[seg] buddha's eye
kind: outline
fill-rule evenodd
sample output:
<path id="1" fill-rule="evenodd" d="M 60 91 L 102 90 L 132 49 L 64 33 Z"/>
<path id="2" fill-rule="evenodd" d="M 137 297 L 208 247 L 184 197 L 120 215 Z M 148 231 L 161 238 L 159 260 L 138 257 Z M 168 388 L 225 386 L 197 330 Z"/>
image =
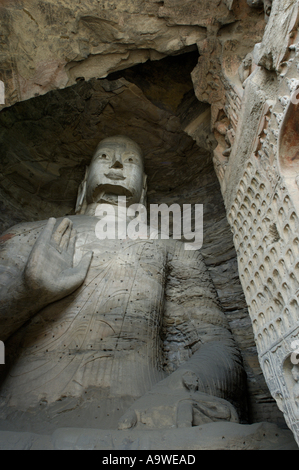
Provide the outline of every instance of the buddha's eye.
<path id="1" fill-rule="evenodd" d="M 109 155 L 105 153 L 101 154 L 99 154 L 99 159 L 104 160 L 109 160 Z"/>
<path id="2" fill-rule="evenodd" d="M 135 156 L 133 155 L 128 155 L 126 158 L 126 162 L 130 163 L 134 163 L 135 161 Z"/>

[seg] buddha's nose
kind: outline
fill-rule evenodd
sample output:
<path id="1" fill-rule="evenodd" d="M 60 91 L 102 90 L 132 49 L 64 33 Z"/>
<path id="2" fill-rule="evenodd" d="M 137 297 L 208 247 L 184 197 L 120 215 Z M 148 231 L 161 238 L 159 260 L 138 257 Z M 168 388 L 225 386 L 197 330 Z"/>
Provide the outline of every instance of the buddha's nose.
<path id="1" fill-rule="evenodd" d="M 123 165 L 121 156 L 116 155 L 112 163 L 112 164 L 111 168 L 114 169 L 123 169 Z"/>

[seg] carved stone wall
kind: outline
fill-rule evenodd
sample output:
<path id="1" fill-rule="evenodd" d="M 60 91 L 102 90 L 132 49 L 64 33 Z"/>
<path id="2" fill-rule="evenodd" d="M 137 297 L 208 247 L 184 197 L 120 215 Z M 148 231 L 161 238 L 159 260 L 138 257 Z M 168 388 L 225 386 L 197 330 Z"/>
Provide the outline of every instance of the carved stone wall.
<path id="1" fill-rule="evenodd" d="M 222 187 L 229 220 L 234 236 L 234 242 L 237 251 L 240 275 L 253 326 L 261 367 L 272 395 L 276 400 L 296 438 L 299 443 L 298 384 L 298 370 L 294 343 L 299 337 L 298 315 L 299 311 L 299 233 L 298 140 L 298 79 L 299 75 L 298 46 L 298 1 L 274 1 L 271 14 L 262 44 L 256 45 L 253 55 L 255 63 L 254 70 L 247 80 L 234 143 L 223 179 Z"/>

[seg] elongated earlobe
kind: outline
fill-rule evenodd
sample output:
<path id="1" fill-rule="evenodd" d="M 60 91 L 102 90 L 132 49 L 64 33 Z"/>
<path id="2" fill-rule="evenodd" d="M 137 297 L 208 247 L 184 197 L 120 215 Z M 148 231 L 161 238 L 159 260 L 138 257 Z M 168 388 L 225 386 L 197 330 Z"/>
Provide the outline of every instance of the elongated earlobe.
<path id="1" fill-rule="evenodd" d="M 140 204 L 146 206 L 147 190 L 147 175 L 144 174 L 143 181 L 143 187 L 141 195 Z"/>
<path id="2" fill-rule="evenodd" d="M 80 185 L 79 187 L 75 212 L 76 214 L 77 215 L 84 214 L 87 207 L 86 195 L 86 191 L 87 181 L 89 173 L 89 167 L 87 167 L 86 170 L 84 179 Z"/>

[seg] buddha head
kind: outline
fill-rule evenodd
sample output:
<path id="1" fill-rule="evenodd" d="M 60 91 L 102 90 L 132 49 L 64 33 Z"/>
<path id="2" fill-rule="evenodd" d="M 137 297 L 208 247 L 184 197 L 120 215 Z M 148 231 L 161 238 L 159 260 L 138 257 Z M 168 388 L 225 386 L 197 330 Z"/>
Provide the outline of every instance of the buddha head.
<path id="1" fill-rule="evenodd" d="M 105 139 L 99 143 L 90 165 L 87 169 L 84 181 L 80 185 L 77 202 L 76 213 L 81 214 L 85 213 L 88 206 L 103 203 L 117 204 L 118 196 L 126 196 L 128 207 L 132 204 L 139 203 L 144 204 L 146 192 L 146 177 L 144 170 L 143 156 L 139 145 L 129 138 L 124 136 L 114 136 Z"/>

